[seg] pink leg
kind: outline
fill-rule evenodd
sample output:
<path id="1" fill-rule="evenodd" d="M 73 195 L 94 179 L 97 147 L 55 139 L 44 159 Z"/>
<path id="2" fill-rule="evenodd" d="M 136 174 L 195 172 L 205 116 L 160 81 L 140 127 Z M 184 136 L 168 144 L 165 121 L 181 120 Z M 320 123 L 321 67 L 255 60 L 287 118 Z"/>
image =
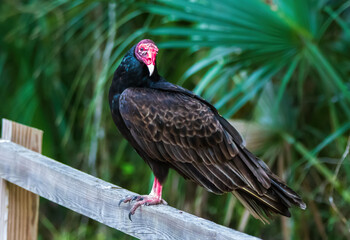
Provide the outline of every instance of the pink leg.
<path id="1" fill-rule="evenodd" d="M 151 192 L 152 193 L 148 194 L 156 197 L 160 199 L 161 199 L 162 191 L 162 186 L 159 182 L 157 178 L 155 176 Z"/>
<path id="2" fill-rule="evenodd" d="M 147 205 L 145 206 L 151 205 L 164 204 L 168 204 L 161 198 L 162 192 L 162 186 L 159 182 L 157 178 L 155 176 L 152 188 L 152 189 L 149 195 L 136 196 L 130 197 L 123 199 L 119 202 L 119 206 L 122 202 L 125 203 L 135 201 L 137 201 L 133 206 L 130 211 L 129 216 L 130 221 L 131 219 L 131 215 L 135 214 L 136 209 L 142 205 Z"/>

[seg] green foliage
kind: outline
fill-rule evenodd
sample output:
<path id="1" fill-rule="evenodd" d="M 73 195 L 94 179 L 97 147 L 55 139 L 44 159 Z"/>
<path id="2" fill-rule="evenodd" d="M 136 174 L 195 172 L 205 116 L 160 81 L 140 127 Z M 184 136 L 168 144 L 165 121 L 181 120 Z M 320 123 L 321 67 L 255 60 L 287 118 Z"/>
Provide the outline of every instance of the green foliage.
<path id="1" fill-rule="evenodd" d="M 273 0 L 267 4 L 261 0 L 207 0 L 103 1 L 61 0 L 53 1 L 33 0 L 28 2 L 4 0 L 0 5 L 0 93 L 4 102 L 0 109 L 0 116 L 39 128 L 44 130 L 44 154 L 136 192 L 145 193 L 150 189 L 152 182 L 151 172 L 117 131 L 110 116 L 107 97 L 112 74 L 127 50 L 142 38 L 152 38 L 161 49 L 158 58 L 158 70 L 170 81 L 191 89 L 213 103 L 225 117 L 244 120 L 232 122 L 246 138 L 248 147 L 261 157 L 304 198 L 308 206 L 307 211 L 293 210 L 291 219 L 275 221 L 267 226 L 247 216 L 244 210 L 231 195 L 215 196 L 185 181 L 172 171 L 164 188 L 164 197 L 171 205 L 266 239 L 326 239 L 349 238 L 350 170 L 349 157 L 345 154 L 350 130 L 350 56 L 350 2 L 343 0 L 322 1 L 310 0 Z M 41 239 L 131 239 L 122 234 L 42 200 L 40 220 Z"/>

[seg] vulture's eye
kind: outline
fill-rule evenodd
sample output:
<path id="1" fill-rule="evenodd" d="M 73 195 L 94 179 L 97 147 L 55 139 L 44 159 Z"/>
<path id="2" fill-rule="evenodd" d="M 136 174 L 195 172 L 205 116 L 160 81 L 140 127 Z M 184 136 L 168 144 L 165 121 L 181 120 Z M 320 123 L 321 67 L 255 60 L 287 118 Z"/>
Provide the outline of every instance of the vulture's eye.
<path id="1" fill-rule="evenodd" d="M 142 46 L 140 50 L 143 51 L 144 51 L 144 48 Z"/>

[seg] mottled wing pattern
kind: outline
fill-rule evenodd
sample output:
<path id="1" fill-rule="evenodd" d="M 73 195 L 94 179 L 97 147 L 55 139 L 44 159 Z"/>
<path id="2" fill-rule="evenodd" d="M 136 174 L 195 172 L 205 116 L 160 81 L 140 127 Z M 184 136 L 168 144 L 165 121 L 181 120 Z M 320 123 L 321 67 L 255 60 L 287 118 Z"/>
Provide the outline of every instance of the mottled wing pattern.
<path id="1" fill-rule="evenodd" d="M 230 192 L 239 188 L 247 186 L 259 194 L 264 194 L 271 185 L 271 181 L 259 163 L 248 157 L 234 141 L 232 136 L 224 129 L 215 113 L 204 103 L 193 97 L 179 93 L 146 88 L 128 88 L 121 94 L 119 102 L 120 113 L 132 136 L 148 157 L 156 161 L 166 162 L 183 176 L 196 182 L 210 191 L 217 193 Z"/>

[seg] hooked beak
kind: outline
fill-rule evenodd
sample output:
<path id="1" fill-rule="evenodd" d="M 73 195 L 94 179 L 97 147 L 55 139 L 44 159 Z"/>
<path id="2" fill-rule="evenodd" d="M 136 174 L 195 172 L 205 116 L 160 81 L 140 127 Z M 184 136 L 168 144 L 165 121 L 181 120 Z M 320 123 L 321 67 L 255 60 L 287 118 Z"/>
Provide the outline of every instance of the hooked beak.
<path id="1" fill-rule="evenodd" d="M 153 65 L 155 64 L 150 64 L 148 65 L 147 65 L 149 72 L 149 76 L 151 76 L 153 74 L 155 66 Z"/>

